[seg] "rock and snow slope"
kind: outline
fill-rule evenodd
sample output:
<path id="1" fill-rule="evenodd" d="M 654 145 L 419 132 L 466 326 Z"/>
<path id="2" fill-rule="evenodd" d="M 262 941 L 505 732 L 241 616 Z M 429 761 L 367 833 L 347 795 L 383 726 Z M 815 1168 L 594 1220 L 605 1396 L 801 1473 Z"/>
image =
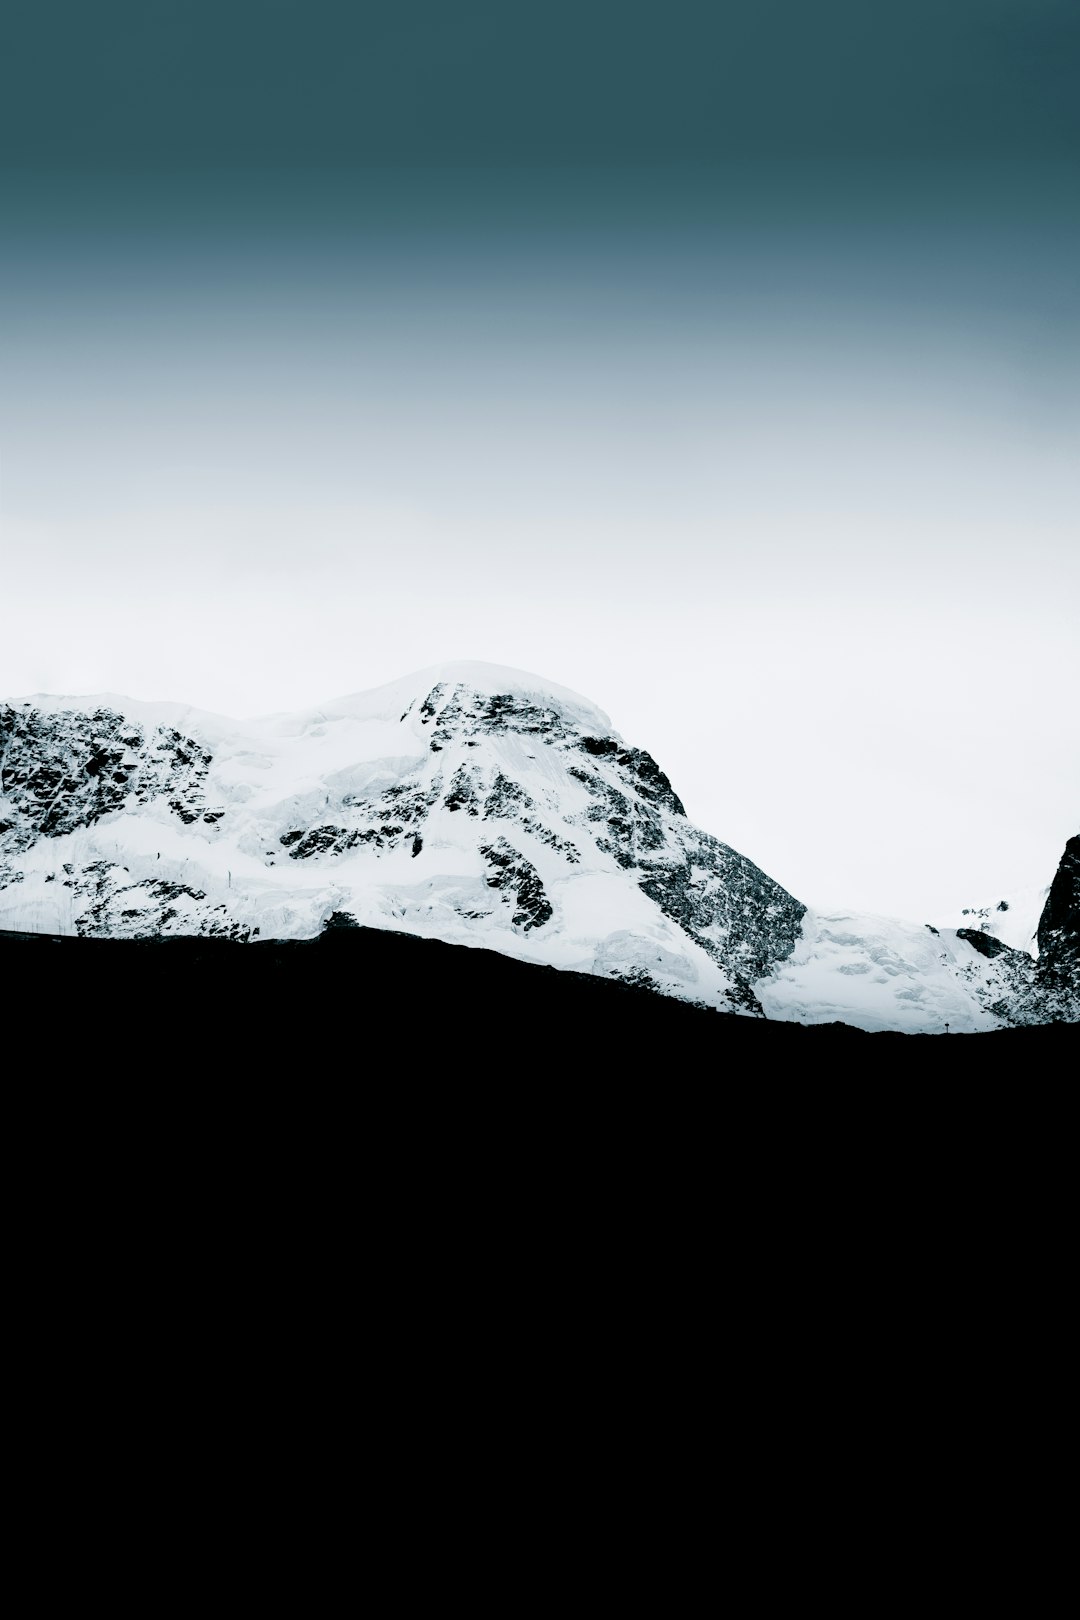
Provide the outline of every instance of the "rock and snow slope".
<path id="1" fill-rule="evenodd" d="M 934 931 L 877 918 L 814 915 L 750 861 L 691 824 L 665 775 L 648 754 L 623 742 L 589 701 L 537 677 L 484 664 L 452 664 L 302 713 L 240 723 L 179 706 L 137 703 L 123 698 L 38 698 L 0 708 L 0 928 L 104 936 L 222 933 L 238 939 L 310 937 L 340 917 L 638 983 L 704 1005 L 802 1021 L 843 1020 L 866 1028 L 971 1029 L 1043 1017 L 1032 958 L 955 930 Z"/>
<path id="2" fill-rule="evenodd" d="M 1038 956 L 1038 926 L 1049 895 L 1050 884 L 1021 890 L 975 905 L 968 906 L 932 919 L 938 928 L 964 929 L 982 932 L 995 938 L 1014 949 L 1024 951 L 1034 957 Z"/>

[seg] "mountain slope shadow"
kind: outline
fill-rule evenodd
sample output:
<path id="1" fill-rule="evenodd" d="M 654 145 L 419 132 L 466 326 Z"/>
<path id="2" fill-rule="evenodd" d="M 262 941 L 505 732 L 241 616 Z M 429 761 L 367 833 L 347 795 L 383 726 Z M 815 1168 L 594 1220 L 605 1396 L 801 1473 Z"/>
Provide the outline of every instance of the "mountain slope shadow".
<path id="1" fill-rule="evenodd" d="M 905 1071 L 914 1081 L 932 1076 L 979 1080 L 995 1075 L 1029 1079 L 1062 1076 L 1067 1058 L 1080 1054 L 1080 1026 L 1063 1024 L 951 1036 L 868 1034 L 845 1024 L 802 1025 L 715 1012 L 616 981 L 529 964 L 490 951 L 350 925 L 342 919 L 315 940 L 242 943 L 219 938 L 117 940 L 0 932 L 0 964 L 9 1028 L 31 1033 L 31 1067 L 61 1073 L 94 1059 L 113 1075 L 187 1074 L 194 1078 L 251 1075 L 369 1079 L 495 1080 L 509 1085 L 523 1075 L 578 1082 L 648 1079 L 659 1086 L 702 1079 L 794 1079 L 808 1085 Z"/>

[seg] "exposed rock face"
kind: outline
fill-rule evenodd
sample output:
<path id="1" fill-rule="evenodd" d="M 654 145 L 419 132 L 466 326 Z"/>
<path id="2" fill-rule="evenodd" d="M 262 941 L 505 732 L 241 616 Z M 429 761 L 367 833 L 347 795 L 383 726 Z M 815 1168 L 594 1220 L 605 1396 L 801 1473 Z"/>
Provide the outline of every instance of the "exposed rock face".
<path id="1" fill-rule="evenodd" d="M 85 937 L 122 937 L 134 933 L 140 935 L 161 935 L 169 932 L 202 937 L 218 936 L 238 940 L 251 939 L 253 931 L 229 916 L 226 902 L 211 903 L 206 891 L 165 879 L 142 879 L 133 881 L 128 868 L 102 860 L 92 861 L 77 871 L 73 866 L 63 879 L 64 887 L 71 889 L 75 908 L 75 931 Z"/>
<path id="2" fill-rule="evenodd" d="M 1057 953 L 1068 953 L 1074 956 L 1080 949 L 1080 834 L 1068 840 L 1048 897 L 1038 928 L 1038 938 L 1041 955 L 1048 956 Z"/>
<path id="3" fill-rule="evenodd" d="M 640 886 L 666 913 L 705 948 L 727 963 L 740 984 L 748 988 L 793 951 L 806 907 L 744 857 L 707 835 L 692 829 L 686 839 L 681 860 L 674 862 L 651 856 L 642 860 Z"/>
<path id="4" fill-rule="evenodd" d="M 1067 1021 L 1080 1021 L 1080 834 L 1069 839 L 1053 881 L 1038 927 L 1039 958 L 1038 975 L 1040 992 L 1052 1017 Z"/>
<path id="5" fill-rule="evenodd" d="M 956 931 L 958 938 L 969 941 L 977 952 L 989 959 L 993 959 L 1013 949 L 996 938 L 982 930 L 961 928 Z M 1024 953 L 1014 953 L 1020 955 Z"/>
<path id="6" fill-rule="evenodd" d="M 90 714 L 41 712 L 26 704 L 19 709 L 0 704 L 0 851 L 10 870 L 18 853 L 44 838 L 50 838 L 91 825 L 131 805 L 143 806 L 162 798 L 187 825 L 202 819 L 211 825 L 223 812 L 208 810 L 203 790 L 211 756 L 198 742 L 165 725 L 150 730 L 114 710 L 98 707 Z"/>
<path id="7" fill-rule="evenodd" d="M 594 705 L 537 679 L 484 666 L 452 666 L 307 713 L 241 725 L 142 705 L 52 699 L 0 710 L 0 928 L 100 937 L 165 935 L 306 938 L 349 923 L 417 933 L 618 979 L 708 1006 L 775 1018 L 860 1021 L 866 1028 L 962 1029 L 1076 1016 L 1078 840 L 1071 840 L 1040 925 L 1040 963 L 996 940 L 987 927 L 935 930 L 872 919 L 816 917 L 750 860 L 691 824 L 667 776 L 649 754 L 624 742 Z"/>
<path id="8" fill-rule="evenodd" d="M 487 885 L 501 892 L 513 906 L 513 924 L 526 930 L 543 926 L 553 916 L 553 909 L 545 893 L 543 885 L 534 867 L 504 838 L 499 838 L 494 844 L 481 846 L 482 852 L 491 870 L 486 879 Z"/>

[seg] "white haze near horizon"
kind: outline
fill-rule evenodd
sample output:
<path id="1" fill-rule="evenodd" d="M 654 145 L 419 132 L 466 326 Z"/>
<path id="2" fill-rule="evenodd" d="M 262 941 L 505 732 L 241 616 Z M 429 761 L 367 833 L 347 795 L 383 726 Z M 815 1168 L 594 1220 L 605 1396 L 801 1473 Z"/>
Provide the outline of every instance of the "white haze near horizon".
<path id="1" fill-rule="evenodd" d="M 1076 407 L 1063 371 L 1033 348 L 1031 327 L 998 315 L 994 338 L 908 310 L 895 322 L 829 304 L 792 331 L 744 306 L 737 320 L 669 329 L 633 310 L 622 325 L 460 309 L 427 322 L 387 305 L 364 327 L 282 328 L 271 345 L 252 327 L 191 312 L 166 324 L 111 305 L 80 327 L 28 295 L 25 321 L 7 345 L 0 467 L 0 694 L 112 692 L 185 702 L 236 716 L 305 707 L 449 659 L 478 659 L 533 671 L 589 697 L 665 768 L 693 820 L 753 859 L 802 900 L 919 919 L 1050 881 L 1065 840 L 1080 824 Z"/>

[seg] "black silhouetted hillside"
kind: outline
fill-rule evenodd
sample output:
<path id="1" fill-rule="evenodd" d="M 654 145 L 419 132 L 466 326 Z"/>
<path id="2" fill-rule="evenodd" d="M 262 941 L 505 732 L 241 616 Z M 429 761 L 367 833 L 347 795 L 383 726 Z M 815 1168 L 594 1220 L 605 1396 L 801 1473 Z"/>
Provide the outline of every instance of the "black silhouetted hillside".
<path id="1" fill-rule="evenodd" d="M 346 1074 L 361 1079 L 467 1078 L 511 1084 L 520 1077 L 578 1081 L 651 1079 L 664 1084 L 702 1077 L 789 1076 L 813 1085 L 837 1076 L 866 1080 L 899 1071 L 922 1078 L 1054 1077 L 1080 1052 L 1080 1025 L 1055 1025 L 974 1035 L 869 1034 L 840 1024 L 804 1026 L 711 1012 L 628 984 L 516 961 L 499 954 L 381 930 L 337 926 L 314 940 L 240 943 L 214 938 L 115 940 L 0 933 L 0 969 L 8 1037 L 34 1034 L 41 1052 L 60 1051 L 106 1061 L 111 1072 L 255 1073 Z"/>

